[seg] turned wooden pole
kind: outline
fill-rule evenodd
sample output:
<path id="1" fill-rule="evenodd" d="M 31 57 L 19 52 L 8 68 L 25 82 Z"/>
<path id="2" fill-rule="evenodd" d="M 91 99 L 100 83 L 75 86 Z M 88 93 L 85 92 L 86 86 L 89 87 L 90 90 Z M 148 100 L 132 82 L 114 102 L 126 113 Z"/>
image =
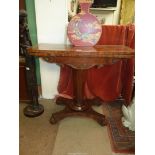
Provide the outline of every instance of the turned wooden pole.
<path id="1" fill-rule="evenodd" d="M 80 111 L 82 111 L 88 108 L 84 99 L 84 88 L 86 77 L 87 70 L 77 69 L 73 69 L 73 81 L 74 97 L 75 97 L 74 100 L 75 102 L 72 108 L 75 110 Z"/>

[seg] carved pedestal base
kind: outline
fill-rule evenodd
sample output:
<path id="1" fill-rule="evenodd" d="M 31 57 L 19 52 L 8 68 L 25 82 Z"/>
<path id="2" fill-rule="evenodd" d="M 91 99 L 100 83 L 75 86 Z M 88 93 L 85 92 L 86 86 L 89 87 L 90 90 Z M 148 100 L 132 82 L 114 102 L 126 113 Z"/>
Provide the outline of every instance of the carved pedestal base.
<path id="1" fill-rule="evenodd" d="M 67 99 L 61 98 L 60 97 L 57 101 L 57 103 L 62 105 L 63 103 L 65 104 L 65 108 L 62 110 L 58 112 L 52 114 L 50 121 L 52 125 L 53 124 L 54 124 L 63 119 L 70 116 L 81 116 L 91 118 L 98 122 L 101 126 L 103 126 L 107 124 L 107 122 L 104 115 L 101 114 L 93 110 L 91 106 L 90 101 L 85 102 L 84 106 L 82 107 L 77 107 L 77 105 L 73 102 L 75 101 Z"/>
<path id="2" fill-rule="evenodd" d="M 61 97 L 58 97 L 56 100 L 56 104 L 59 105 L 67 105 L 65 104 L 70 103 L 73 101 L 70 99 L 65 98 Z M 102 102 L 100 99 L 96 98 L 92 99 L 87 99 L 87 102 L 91 105 L 99 106 L 103 103 Z"/>
<path id="3" fill-rule="evenodd" d="M 66 99 L 62 97 L 57 98 L 57 99 L 56 103 L 59 105 L 65 105 L 65 106 L 64 110 L 54 113 L 51 118 L 50 121 L 52 124 L 56 123 L 66 117 L 71 116 L 82 116 L 94 119 L 96 121 L 101 125 L 103 126 L 106 125 L 106 120 L 104 115 L 98 113 L 91 108 L 92 105 L 101 105 L 101 101 L 99 99 L 95 99 L 89 100 L 84 98 L 84 89 L 87 72 L 87 70 L 85 69 L 76 69 L 72 68 L 73 78 L 73 85 L 74 99 Z"/>
<path id="4" fill-rule="evenodd" d="M 36 106 L 32 104 L 33 105 L 28 105 L 28 106 L 24 108 L 24 115 L 30 117 L 36 117 L 40 115 L 44 112 L 44 107 L 40 104 L 39 104 Z"/>

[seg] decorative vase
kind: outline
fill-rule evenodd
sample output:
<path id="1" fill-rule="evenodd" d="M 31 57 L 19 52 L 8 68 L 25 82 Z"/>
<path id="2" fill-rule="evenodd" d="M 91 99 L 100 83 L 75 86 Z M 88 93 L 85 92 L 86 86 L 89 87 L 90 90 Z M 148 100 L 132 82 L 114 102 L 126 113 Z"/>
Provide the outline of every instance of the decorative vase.
<path id="1" fill-rule="evenodd" d="M 102 28 L 100 23 L 98 19 L 93 14 L 89 13 L 89 9 L 92 4 L 92 1 L 90 0 L 79 0 L 80 8 L 81 8 L 81 12 L 74 16 L 69 23 L 67 29 L 67 33 L 69 40 L 73 45 L 78 46 L 93 46 L 97 43 L 100 38 L 102 32 Z"/>

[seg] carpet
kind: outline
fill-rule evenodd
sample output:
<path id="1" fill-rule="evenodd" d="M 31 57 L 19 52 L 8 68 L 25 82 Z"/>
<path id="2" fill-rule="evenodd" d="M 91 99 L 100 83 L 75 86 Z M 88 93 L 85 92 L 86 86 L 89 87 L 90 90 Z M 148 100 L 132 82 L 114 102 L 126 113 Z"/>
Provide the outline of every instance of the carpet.
<path id="1" fill-rule="evenodd" d="M 23 109 L 28 105 L 25 103 L 20 103 L 19 110 L 19 154 L 22 155 L 52 155 L 52 153 L 54 146 L 55 141 L 58 129 L 59 124 L 51 125 L 49 121 L 52 113 L 62 109 L 63 107 L 57 105 L 51 100 L 47 100 L 43 99 L 45 100 L 39 100 L 39 103 L 43 105 L 44 107 L 44 113 L 41 115 L 37 117 L 32 118 L 24 116 L 23 111 Z"/>
<path id="2" fill-rule="evenodd" d="M 107 127 L 105 126 L 100 126 L 97 122 L 92 119 L 83 117 L 77 117 L 68 117 L 62 120 L 61 120 L 56 138 L 55 145 L 53 150 L 52 155 L 112 155 L 111 147 L 110 146 L 110 142 L 107 131 Z M 102 113 L 102 106 L 97 107 L 93 106 L 94 110 L 100 113 Z"/>
<path id="3" fill-rule="evenodd" d="M 111 103 L 104 103 L 103 106 L 103 111 L 107 118 L 108 124 L 108 132 L 110 140 L 112 151 L 116 153 L 135 153 L 135 132 L 130 130 L 122 125 L 121 120 L 122 115 L 123 115 L 121 110 L 122 104 L 122 102 L 115 102 Z"/>

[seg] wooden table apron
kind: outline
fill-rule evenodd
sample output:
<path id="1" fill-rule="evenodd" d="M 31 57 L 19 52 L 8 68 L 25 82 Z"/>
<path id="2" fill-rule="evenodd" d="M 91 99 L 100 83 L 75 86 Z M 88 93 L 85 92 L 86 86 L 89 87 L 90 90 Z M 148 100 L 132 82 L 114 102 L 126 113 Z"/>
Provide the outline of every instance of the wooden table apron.
<path id="1" fill-rule="evenodd" d="M 73 84 L 74 96 L 76 96 L 72 99 L 67 99 L 60 97 L 57 99 L 56 103 L 59 104 L 64 104 L 65 108 L 61 111 L 52 114 L 50 121 L 52 124 L 56 123 L 62 119 L 69 116 L 83 116 L 91 118 L 97 121 L 102 126 L 106 125 L 106 119 L 104 115 L 98 113 L 92 109 L 91 105 L 93 105 L 93 101 L 92 103 L 91 100 L 84 99 L 83 96 L 85 78 L 88 69 L 94 66 L 106 65 L 110 65 L 120 60 L 127 59 L 128 59 L 134 56 L 134 50 L 126 46 L 120 45 L 98 45 L 91 47 L 77 47 L 69 45 L 47 44 L 39 44 L 39 45 L 29 48 L 28 49 L 28 53 L 32 56 L 40 57 L 47 61 L 51 63 L 56 63 L 62 65 L 67 65 L 73 68 Z M 27 114 L 27 109 L 32 112 L 31 113 L 36 110 L 36 106 L 43 106 L 38 103 L 36 100 L 37 104 L 35 102 L 35 110 L 33 110 L 33 106 L 25 108 L 25 112 L 26 116 L 30 116 L 35 117 L 35 114 Z M 43 112 L 37 112 L 36 116 L 40 115 Z"/>

